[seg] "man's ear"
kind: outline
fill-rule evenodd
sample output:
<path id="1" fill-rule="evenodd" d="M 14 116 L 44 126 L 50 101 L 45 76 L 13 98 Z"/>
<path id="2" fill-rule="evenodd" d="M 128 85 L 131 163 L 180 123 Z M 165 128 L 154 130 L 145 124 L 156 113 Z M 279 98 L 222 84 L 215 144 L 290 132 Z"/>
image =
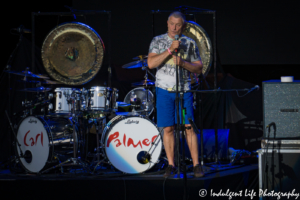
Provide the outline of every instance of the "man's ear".
<path id="1" fill-rule="evenodd" d="M 182 32 L 186 27 L 187 23 L 185 22 L 182 27 Z"/>

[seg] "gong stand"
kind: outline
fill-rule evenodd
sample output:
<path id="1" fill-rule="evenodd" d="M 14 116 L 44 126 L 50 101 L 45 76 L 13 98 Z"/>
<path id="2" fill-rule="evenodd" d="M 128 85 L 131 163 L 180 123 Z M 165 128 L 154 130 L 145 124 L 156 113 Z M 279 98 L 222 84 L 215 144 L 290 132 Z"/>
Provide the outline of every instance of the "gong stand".
<path id="1" fill-rule="evenodd" d="M 108 15 L 108 60 L 109 64 L 108 69 L 108 87 L 111 87 L 111 11 L 99 10 L 78 10 L 67 7 L 72 12 L 32 12 L 31 15 L 32 33 L 31 31 L 32 37 L 32 48 L 31 52 L 32 54 L 32 58 L 31 71 L 36 74 L 35 63 L 35 17 L 38 16 L 73 16 L 75 21 L 76 20 L 76 16 L 80 16 L 93 15 L 97 15 L 104 14 Z"/>

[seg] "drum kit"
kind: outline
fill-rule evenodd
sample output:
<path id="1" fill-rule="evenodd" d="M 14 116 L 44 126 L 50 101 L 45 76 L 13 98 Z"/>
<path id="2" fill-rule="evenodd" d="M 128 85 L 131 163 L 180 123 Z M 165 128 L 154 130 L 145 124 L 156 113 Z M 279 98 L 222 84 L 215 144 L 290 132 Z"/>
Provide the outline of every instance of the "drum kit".
<path id="1" fill-rule="evenodd" d="M 21 166 L 29 173 L 45 173 L 52 169 L 60 167 L 62 171 L 64 166 L 79 165 L 91 172 L 95 171 L 97 166 L 105 161 L 124 173 L 140 173 L 152 168 L 159 159 L 162 148 L 161 138 L 157 126 L 148 118 L 154 109 L 153 102 L 154 96 L 145 84 L 145 87 L 138 87 L 130 91 L 126 96 L 123 102 L 118 102 L 118 89 L 101 86 L 94 86 L 89 89 L 81 88 L 83 89 L 68 87 L 58 87 L 53 90 L 55 94 L 51 93 L 52 89 L 41 86 L 32 88 L 26 88 L 18 91 L 28 92 L 45 93 L 38 103 L 27 102 L 23 102 L 24 110 L 24 114 L 19 122 L 16 137 L 21 146 L 15 148 L 17 154 L 20 159 Z M 92 126 L 96 127 L 97 145 L 94 155 L 93 162 L 86 162 L 80 158 L 87 157 L 87 135 Z M 44 79 L 44 84 L 59 84 L 59 82 L 52 81 L 48 81 L 46 76 L 33 74 L 27 70 L 23 74 L 26 78 L 30 77 Z M 42 115 L 34 114 L 32 108 L 38 105 L 43 105 L 48 112 Z M 127 112 L 118 112 L 118 107 L 124 108 L 127 107 Z M 8 73 L 22 75 L 23 72 L 7 71 Z M 107 116 L 112 115 L 116 115 L 106 124 Z M 37 83 L 38 81 L 31 80 L 27 82 Z M 148 80 L 146 84 L 154 84 Z M 139 83 L 134 83 L 138 86 L 143 85 Z M 151 159 L 145 159 L 149 155 Z"/>
<path id="2" fill-rule="evenodd" d="M 88 88 L 73 87 L 85 84 L 93 78 L 101 68 L 104 51 L 104 45 L 99 35 L 90 27 L 81 23 L 74 22 L 62 24 L 51 31 L 44 41 L 42 49 L 42 58 L 45 69 L 53 80 L 47 76 L 30 72 L 28 68 L 23 72 L 6 70 L 7 73 L 25 77 L 19 82 L 35 84 L 37 86 L 18 90 L 24 92 L 38 93 L 38 100 L 22 102 L 23 112 L 15 134 L 16 138 L 15 152 L 21 166 L 29 173 L 47 173 L 56 168 L 63 172 L 67 169 L 80 168 L 92 174 L 99 170 L 98 166 L 104 163 L 112 166 L 122 172 L 132 174 L 145 172 L 154 166 L 159 160 L 162 149 L 162 140 L 157 126 L 148 118 L 154 109 L 154 94 L 148 89 L 155 84 L 148 79 L 148 73 L 146 69 L 145 80 L 132 84 L 135 88 L 128 93 L 123 102 L 118 102 L 118 89 L 99 85 Z M 123 68 L 132 68 L 141 67 L 145 70 L 147 66 L 146 56 L 137 56 L 135 64 L 131 63 L 123 66 Z M 95 129 L 96 141 L 92 141 L 96 147 L 93 152 L 89 152 L 89 135 Z M 42 114 L 38 113 L 33 109 L 39 104 L 42 108 Z M 43 87 L 47 85 L 67 85 L 67 87 Z"/>
<path id="3" fill-rule="evenodd" d="M 162 149 L 162 138 L 159 130 L 155 123 L 149 117 L 155 109 L 155 96 L 150 89 L 154 86 L 154 82 L 148 79 L 148 73 L 155 78 L 147 66 L 147 56 L 142 55 L 134 58 L 135 61 L 122 66 L 127 69 L 140 68 L 145 71 L 145 80 L 131 84 L 135 88 L 128 93 L 123 102 L 118 102 L 118 89 L 105 86 L 97 85 L 90 88 L 73 88 L 85 84 L 94 78 L 99 71 L 102 65 L 105 48 L 102 40 L 95 30 L 85 24 L 77 22 L 72 22 L 59 25 L 48 34 L 42 46 L 42 59 L 44 67 L 52 79 L 44 75 L 31 73 L 28 69 L 22 72 L 16 71 L 5 71 L 8 73 L 25 77 L 20 82 L 38 84 L 32 88 L 25 88 L 19 91 L 36 93 L 40 95 L 37 101 L 28 101 L 22 102 L 24 109 L 16 131 L 12 127 L 15 137 L 15 150 L 17 159 L 26 172 L 39 174 L 48 172 L 53 169 L 60 169 L 63 174 L 65 166 L 78 166 L 93 174 L 98 170 L 98 166 L 105 163 L 122 172 L 131 174 L 142 173 L 148 170 L 159 162 Z M 96 148 L 92 153 L 93 161 L 88 160 L 89 155 L 88 148 L 88 136 L 93 130 L 96 134 Z M 42 84 L 53 85 L 67 85 L 67 87 L 58 87 L 54 89 L 50 87 L 43 87 Z M 35 113 L 33 108 L 39 105 L 42 106 L 42 114 Z M 33 77 L 43 81 L 31 80 Z M 109 120 L 109 116 L 114 116 Z"/>

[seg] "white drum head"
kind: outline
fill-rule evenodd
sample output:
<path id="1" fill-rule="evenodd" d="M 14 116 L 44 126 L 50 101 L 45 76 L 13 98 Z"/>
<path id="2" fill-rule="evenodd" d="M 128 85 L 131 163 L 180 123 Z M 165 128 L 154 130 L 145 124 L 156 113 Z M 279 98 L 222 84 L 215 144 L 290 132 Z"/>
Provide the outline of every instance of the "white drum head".
<path id="1" fill-rule="evenodd" d="M 118 121 L 105 133 L 104 132 L 105 137 L 104 144 L 107 157 L 114 167 L 123 172 L 133 174 L 137 173 L 141 173 L 149 169 L 155 165 L 159 158 L 161 153 L 162 147 L 162 140 L 160 136 L 157 127 L 153 123 L 146 119 L 139 117 L 135 117 L 133 116 L 124 118 Z M 145 154 L 149 150 L 152 145 L 151 142 L 154 142 L 153 146 L 149 152 L 151 157 L 150 161 L 144 164 L 138 161 L 144 151 Z M 108 122 L 108 127 L 110 124 Z M 158 138 L 155 140 L 156 136 Z"/>
<path id="2" fill-rule="evenodd" d="M 45 128 L 43 123 L 37 117 L 29 116 L 22 121 L 18 129 L 17 138 L 21 146 L 20 147 L 23 153 L 23 154 L 27 155 L 27 158 L 19 158 L 22 164 L 29 172 L 37 173 L 44 168 L 48 159 L 49 153 L 49 141 L 48 134 Z M 20 153 L 19 147 L 16 147 L 19 155 Z"/>

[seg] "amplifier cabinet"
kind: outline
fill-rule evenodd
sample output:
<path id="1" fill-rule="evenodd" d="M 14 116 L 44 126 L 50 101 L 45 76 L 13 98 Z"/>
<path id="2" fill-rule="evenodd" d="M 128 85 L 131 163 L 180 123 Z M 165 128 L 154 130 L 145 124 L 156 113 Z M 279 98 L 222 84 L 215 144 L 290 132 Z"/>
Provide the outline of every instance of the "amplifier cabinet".
<path id="1" fill-rule="evenodd" d="M 263 110 L 264 134 L 264 138 L 268 138 L 268 131 L 265 127 L 274 121 L 276 128 L 275 138 L 300 138 L 300 82 L 280 83 L 282 82 L 263 82 Z M 271 128 L 270 134 L 270 138 L 274 138 L 274 132 Z"/>

